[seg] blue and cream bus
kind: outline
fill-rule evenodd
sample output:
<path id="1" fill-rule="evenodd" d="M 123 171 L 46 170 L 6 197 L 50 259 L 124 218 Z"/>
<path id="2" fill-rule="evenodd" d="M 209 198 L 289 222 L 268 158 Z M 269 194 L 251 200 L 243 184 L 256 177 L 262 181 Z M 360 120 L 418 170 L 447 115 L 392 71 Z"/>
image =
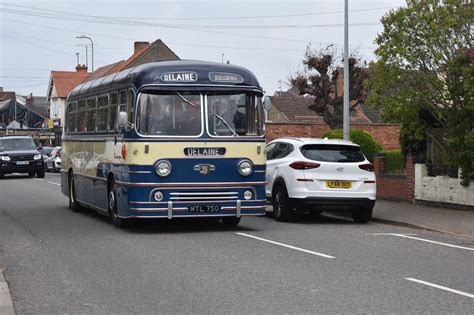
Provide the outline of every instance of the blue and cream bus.
<path id="1" fill-rule="evenodd" d="M 133 218 L 157 218 L 214 217 L 221 218 L 224 224 L 237 226 L 242 216 L 259 216 L 265 214 L 265 165 L 264 116 L 262 104 L 262 90 L 255 76 L 245 68 L 226 64 L 195 61 L 171 61 L 145 64 L 77 86 L 68 96 L 62 148 L 62 168 L 61 173 L 62 191 L 69 199 L 69 206 L 74 212 L 86 207 L 111 216 L 114 226 L 123 227 Z"/>

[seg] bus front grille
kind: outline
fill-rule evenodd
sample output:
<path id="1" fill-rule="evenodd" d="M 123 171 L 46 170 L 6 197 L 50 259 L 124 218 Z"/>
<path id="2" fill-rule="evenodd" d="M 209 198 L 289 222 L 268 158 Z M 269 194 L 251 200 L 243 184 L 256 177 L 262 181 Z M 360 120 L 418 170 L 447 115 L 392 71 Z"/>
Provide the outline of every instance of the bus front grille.
<path id="1" fill-rule="evenodd" d="M 207 191 L 200 191 L 198 192 L 174 192 L 170 193 L 170 198 L 168 198 L 172 201 L 195 201 L 206 200 L 210 201 L 217 200 L 238 200 L 238 192 L 231 192 L 227 191 L 223 192 Z"/>

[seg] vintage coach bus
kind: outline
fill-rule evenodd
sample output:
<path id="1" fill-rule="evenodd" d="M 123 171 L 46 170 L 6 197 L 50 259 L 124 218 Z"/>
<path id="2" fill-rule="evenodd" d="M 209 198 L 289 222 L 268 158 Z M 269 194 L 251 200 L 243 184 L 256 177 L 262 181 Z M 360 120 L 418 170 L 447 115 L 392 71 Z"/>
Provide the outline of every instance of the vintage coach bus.
<path id="1" fill-rule="evenodd" d="M 63 140 L 61 179 L 63 193 L 69 197 L 69 206 L 74 212 L 86 207 L 110 216 L 115 227 L 123 227 L 133 218 L 219 217 L 226 225 L 237 225 L 242 216 L 257 216 L 265 214 L 265 163 L 264 116 L 261 98 L 262 90 L 255 76 L 245 68 L 226 64 L 195 61 L 171 61 L 145 64 L 77 86 L 68 96 Z"/>

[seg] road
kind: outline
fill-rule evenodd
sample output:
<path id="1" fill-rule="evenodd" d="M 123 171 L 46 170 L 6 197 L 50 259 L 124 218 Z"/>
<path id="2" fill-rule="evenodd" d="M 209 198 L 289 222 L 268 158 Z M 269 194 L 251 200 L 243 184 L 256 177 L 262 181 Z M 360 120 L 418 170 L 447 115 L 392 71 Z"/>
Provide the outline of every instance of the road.
<path id="1" fill-rule="evenodd" d="M 73 213 L 67 207 L 67 198 L 60 193 L 59 175 L 48 173 L 43 180 L 18 176 L 0 180 L 0 265 L 9 284 L 17 314 L 67 314 L 250 313 L 441 313 L 472 314 L 474 307 L 474 244 L 463 238 L 434 232 L 375 223 L 355 224 L 351 220 L 329 216 L 311 217 L 302 216 L 292 223 L 275 222 L 271 217 L 243 218 L 238 228 L 226 228 L 217 222 L 204 220 L 159 221 L 138 221 L 131 228 L 120 230 L 113 227 L 107 218 L 92 211 Z"/>

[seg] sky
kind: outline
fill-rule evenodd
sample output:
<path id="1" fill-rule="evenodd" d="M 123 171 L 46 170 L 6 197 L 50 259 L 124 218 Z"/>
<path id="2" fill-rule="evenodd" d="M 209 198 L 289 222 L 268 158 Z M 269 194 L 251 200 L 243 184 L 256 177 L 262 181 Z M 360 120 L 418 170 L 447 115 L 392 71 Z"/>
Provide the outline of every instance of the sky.
<path id="1" fill-rule="evenodd" d="M 343 52 L 344 32 L 344 0 L 271 1 L 267 0 L 167 1 L 98 0 L 94 1 L 37 1 L 0 0 L 0 86 L 6 91 L 14 91 L 21 95 L 45 96 L 51 71 L 74 71 L 79 53 L 79 63 L 86 64 L 86 43 L 88 47 L 88 64 L 91 69 L 91 49 L 89 40 L 75 38 L 82 35 L 90 37 L 94 44 L 94 68 L 126 59 L 133 54 L 133 42 L 138 41 L 153 42 L 159 38 L 166 44 L 182 59 L 189 59 L 231 63 L 248 68 L 255 74 L 267 95 L 273 95 L 275 91 L 288 89 L 288 78 L 297 71 L 303 70 L 302 62 L 307 44 L 316 49 L 330 45 Z M 383 29 L 379 19 L 390 10 L 405 5 L 405 0 L 349 0 L 349 51 L 356 51 L 366 61 L 374 60 L 375 38 Z"/>

